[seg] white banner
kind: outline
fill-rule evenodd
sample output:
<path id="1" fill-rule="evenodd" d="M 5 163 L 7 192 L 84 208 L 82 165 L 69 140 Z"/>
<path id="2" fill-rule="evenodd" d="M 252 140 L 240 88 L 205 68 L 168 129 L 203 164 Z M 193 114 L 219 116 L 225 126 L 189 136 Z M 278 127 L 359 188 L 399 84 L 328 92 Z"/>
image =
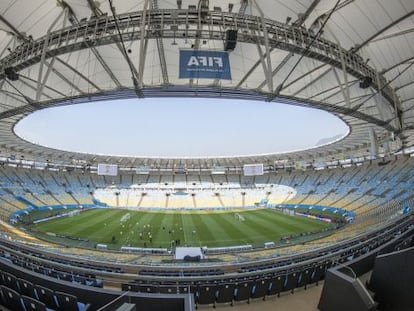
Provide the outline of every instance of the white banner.
<path id="1" fill-rule="evenodd" d="M 247 164 L 243 166 L 243 170 L 244 176 L 260 176 L 264 174 L 264 169 L 263 164 Z"/>
<path id="2" fill-rule="evenodd" d="M 98 169 L 97 171 L 98 175 L 115 176 L 117 176 L 118 168 L 118 166 L 113 164 L 98 164 Z"/>

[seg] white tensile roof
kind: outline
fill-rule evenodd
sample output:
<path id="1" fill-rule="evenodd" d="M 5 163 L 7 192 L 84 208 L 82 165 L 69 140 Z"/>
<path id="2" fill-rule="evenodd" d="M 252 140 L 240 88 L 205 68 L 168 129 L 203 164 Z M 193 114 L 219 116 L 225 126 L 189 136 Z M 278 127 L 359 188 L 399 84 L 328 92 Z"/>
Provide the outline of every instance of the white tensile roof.
<path id="1" fill-rule="evenodd" d="M 247 0 L 202 0 L 198 1 L 174 0 L 98 0 L 1 0 L 0 6 L 0 151 L 2 155 L 23 156 L 27 159 L 46 159 L 62 163 L 77 159 L 90 163 L 107 162 L 125 166 L 206 167 L 217 165 L 230 166 L 256 162 L 272 163 L 281 159 L 342 159 L 351 155 L 355 157 L 369 154 L 371 130 L 377 137 L 380 153 L 394 152 L 412 146 L 414 141 L 414 1 L 410 0 Z M 344 120 L 350 127 L 350 132 L 344 139 L 328 145 L 308 150 L 288 153 L 225 158 L 140 158 L 114 157 L 66 152 L 41 146 L 25 141 L 14 134 L 13 129 L 16 122 L 31 112 L 50 106 L 79 103 L 91 100 L 136 97 L 154 97 L 159 96 L 191 96 L 258 99 L 314 107 L 332 112 Z M 179 79 L 179 49 L 224 50 L 227 30 L 237 30 L 237 43 L 233 51 L 229 51 L 232 79 Z M 361 79 L 368 85 L 360 88 Z"/>

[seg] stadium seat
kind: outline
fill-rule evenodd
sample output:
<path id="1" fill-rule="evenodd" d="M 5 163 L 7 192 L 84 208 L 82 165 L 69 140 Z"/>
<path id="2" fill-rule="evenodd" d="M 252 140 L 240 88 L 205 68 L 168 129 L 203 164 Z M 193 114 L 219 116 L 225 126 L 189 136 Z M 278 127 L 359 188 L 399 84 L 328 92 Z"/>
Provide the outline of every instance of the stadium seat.
<path id="1" fill-rule="evenodd" d="M 73 281 L 73 275 L 68 273 L 62 272 L 57 272 L 57 278 L 60 278 L 58 279 L 63 280 L 71 282 Z"/>
<path id="2" fill-rule="evenodd" d="M 37 295 L 36 294 L 35 289 L 32 283 L 26 280 L 18 278 L 17 281 L 19 289 L 19 293 L 22 295 L 24 295 L 32 298 L 37 299 Z"/>
<path id="3" fill-rule="evenodd" d="M 287 276 L 281 275 L 280 275 L 272 278 L 270 282 L 270 286 L 269 288 L 268 295 L 275 295 L 277 294 L 279 298 L 280 296 L 280 294 L 283 289 L 286 277 Z"/>
<path id="4" fill-rule="evenodd" d="M 299 272 L 290 272 L 287 276 L 284 284 L 283 291 L 291 291 L 292 295 L 294 293 L 294 289 L 297 287 L 299 275 Z"/>
<path id="5" fill-rule="evenodd" d="M 137 284 L 131 283 L 125 284 L 125 283 L 121 285 L 121 289 L 124 291 L 128 291 L 137 292 L 139 291 L 139 285 Z"/>
<path id="6" fill-rule="evenodd" d="M 213 304 L 215 307 L 216 297 L 216 286 L 214 285 L 202 285 L 197 288 L 196 299 L 196 305 L 200 304 L 204 305 L 209 304 Z"/>
<path id="7" fill-rule="evenodd" d="M 53 291 L 51 289 L 38 285 L 34 286 L 38 300 L 46 305 L 46 307 L 56 310 L 58 310 L 58 307 L 56 298 Z"/>
<path id="8" fill-rule="evenodd" d="M 190 292 L 191 293 L 196 293 L 197 289 L 197 287 L 192 285 L 193 286 L 178 286 L 178 293 L 182 294 L 186 294 Z"/>
<path id="9" fill-rule="evenodd" d="M 22 299 L 23 304 L 26 310 L 27 311 L 52 311 L 52 309 L 48 309 L 45 304 L 33 298 L 22 295 L 21 297 Z"/>
<path id="10" fill-rule="evenodd" d="M 3 284 L 7 287 L 14 290 L 15 291 L 20 293 L 17 281 L 17 278 L 13 275 L 9 273 L 5 272 L 3 272 Z"/>
<path id="11" fill-rule="evenodd" d="M 250 303 L 250 299 L 251 297 L 252 291 L 254 284 L 253 282 L 243 282 L 237 284 L 236 287 L 234 300 L 237 301 L 242 301 L 247 300 L 247 303 Z"/>
<path id="12" fill-rule="evenodd" d="M 178 290 L 177 286 L 171 286 L 165 285 L 161 285 L 160 287 L 159 285 L 158 291 L 159 289 L 159 293 L 166 294 L 176 294 Z"/>
<path id="13" fill-rule="evenodd" d="M 0 286 L 4 302 L 4 306 L 10 310 L 15 311 L 25 311 L 25 309 L 22 303 L 21 296 L 19 293 L 3 285 Z"/>
<path id="14" fill-rule="evenodd" d="M 159 293 L 159 286 L 155 285 L 140 285 L 138 289 L 139 289 L 139 292 L 144 293 Z"/>
<path id="15" fill-rule="evenodd" d="M 218 288 L 217 299 L 217 303 L 230 303 L 232 306 L 235 292 L 235 285 L 233 284 L 226 284 L 222 285 L 219 285 Z"/>
<path id="16" fill-rule="evenodd" d="M 314 271 L 314 269 L 306 269 L 301 272 L 299 277 L 298 280 L 297 287 L 304 287 L 304 289 L 306 289 L 308 284 L 311 282 L 311 278 Z"/>
<path id="17" fill-rule="evenodd" d="M 80 302 L 78 302 L 77 297 L 66 293 L 56 291 L 55 294 L 57 300 L 58 306 L 58 310 L 63 311 L 86 311 L 89 307 L 91 305 Z"/>
<path id="18" fill-rule="evenodd" d="M 313 283 L 317 283 L 315 284 L 318 285 L 319 281 L 323 279 L 325 274 L 326 269 L 326 265 L 320 264 L 315 269 L 313 273 L 311 282 Z"/>
<path id="19" fill-rule="evenodd" d="M 266 296 L 266 295 L 268 292 L 270 284 L 270 280 L 268 279 L 262 279 L 262 280 L 254 282 L 252 292 L 251 298 L 255 299 L 258 298 L 263 298 L 264 301 Z"/>

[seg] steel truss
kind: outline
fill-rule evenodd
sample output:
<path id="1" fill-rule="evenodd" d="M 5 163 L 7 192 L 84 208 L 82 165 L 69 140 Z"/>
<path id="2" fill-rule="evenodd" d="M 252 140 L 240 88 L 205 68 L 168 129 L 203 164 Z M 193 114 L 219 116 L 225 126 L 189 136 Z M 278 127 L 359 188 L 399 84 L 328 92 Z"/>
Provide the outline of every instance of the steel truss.
<path id="1" fill-rule="evenodd" d="M 150 39 L 156 40 L 182 38 L 198 40 L 225 40 L 226 29 L 239 29 L 238 41 L 266 47 L 266 52 L 263 56 L 263 60 L 268 60 L 267 55 L 276 48 L 290 52 L 283 63 L 275 68 L 269 64 L 266 80 L 260 85 L 259 89 L 267 83 L 272 91 L 272 80 L 275 74 L 292 55 L 299 54 L 320 61 L 359 79 L 369 76 L 372 80 L 372 87 L 383 100 L 382 105 L 387 105 L 394 115 L 399 115 L 397 97 L 382 74 L 371 67 L 357 54 L 343 49 L 340 45 L 321 38 L 315 39 L 312 32 L 295 24 L 287 25 L 262 17 L 214 11 L 204 12 L 202 20 L 198 10 L 165 10 L 154 9 L 124 14 L 116 16 L 116 23 L 112 16 L 104 15 L 52 32 L 36 40 L 25 40 L 0 61 L 0 81 L 5 79 L 4 69 L 13 66 L 17 72 L 38 63 L 50 64 L 53 60 L 64 62 L 57 56 L 76 51 L 126 41 L 135 41 L 146 42 Z M 138 90 L 119 86 L 111 91 L 103 91 L 94 85 L 97 92 L 85 94 L 80 91 L 78 96 L 40 101 L 30 100 L 17 107 L 11 107 L 0 113 L 0 121 L 4 131 L 10 125 L 10 130 L 2 135 L 4 147 L 16 146 L 20 151 L 68 162 L 72 159 L 84 159 L 91 163 L 114 161 L 122 165 L 146 165 L 150 163 L 160 167 L 172 167 L 176 164 L 199 167 L 216 165 L 237 166 L 247 162 L 259 161 L 271 165 L 283 159 L 299 160 L 309 158 L 324 157 L 335 153 L 352 151 L 356 153 L 360 150 L 366 149 L 366 142 L 360 140 L 369 124 L 376 126 L 377 133 L 384 138 L 386 131 L 399 134 L 401 130 L 388 121 L 363 112 L 356 107 L 322 102 L 310 99 L 304 100 L 282 95 L 275 91 L 264 92 L 248 89 L 240 89 L 237 80 L 234 88 L 225 88 L 213 86 L 171 85 L 165 67 L 162 71 L 164 85 L 156 86 L 143 86 L 142 80 L 137 84 L 143 97 L 186 97 L 193 96 L 271 101 L 318 108 L 331 112 L 344 120 L 350 127 L 351 131 L 346 138 L 334 144 L 292 153 L 242 156 L 226 158 L 158 159 L 119 157 L 106 157 L 65 152 L 32 144 L 16 136 L 12 130 L 13 124 L 31 112 L 48 107 L 80 103 L 90 101 L 136 97 Z M 158 46 L 161 60 L 165 59 L 162 47 Z M 343 87 L 349 87 L 346 80 Z"/>
<path id="2" fill-rule="evenodd" d="M 358 54 L 345 50 L 337 44 L 322 38 L 317 38 L 309 49 L 310 42 L 314 39 L 314 35 L 311 31 L 299 26 L 283 24 L 279 22 L 255 16 L 212 11 L 208 12 L 200 19 L 198 10 L 146 10 L 142 11 L 118 15 L 117 20 L 120 32 L 118 33 L 114 19 L 110 16 L 101 16 L 71 27 L 67 27 L 49 34 L 34 41 L 25 41 L 0 61 L 0 79 L 4 78 L 4 68 L 13 67 L 19 71 L 41 61 L 43 51 L 46 46 L 45 58 L 55 57 L 66 53 L 103 45 L 121 42 L 121 36 L 123 41 L 134 41 L 144 39 L 174 38 L 181 37 L 189 39 L 205 39 L 224 40 L 226 29 L 239 29 L 238 42 L 257 44 L 265 46 L 268 41 L 268 48 L 277 48 L 318 60 L 342 70 L 344 65 L 347 72 L 357 78 L 372 77 L 372 86 L 386 98 L 390 105 L 394 106 L 395 97 L 385 78 L 368 65 L 364 61 Z M 200 23 L 209 27 L 198 29 Z"/>

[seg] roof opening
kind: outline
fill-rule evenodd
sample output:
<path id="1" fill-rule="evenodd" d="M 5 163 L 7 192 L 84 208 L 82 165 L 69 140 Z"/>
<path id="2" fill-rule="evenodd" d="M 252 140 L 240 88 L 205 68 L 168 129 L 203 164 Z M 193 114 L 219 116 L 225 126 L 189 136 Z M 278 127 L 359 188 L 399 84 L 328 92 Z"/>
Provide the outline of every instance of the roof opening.
<path id="1" fill-rule="evenodd" d="M 30 142 L 61 150 L 86 153 L 125 156 L 152 157 L 224 157 L 286 152 L 306 149 L 331 142 L 345 136 L 349 130 L 347 125 L 339 118 L 325 111 L 297 106 L 257 101 L 218 99 L 206 99 L 198 98 L 155 98 L 106 101 L 56 107 L 37 111 L 18 122 L 14 129 L 17 135 Z"/>

